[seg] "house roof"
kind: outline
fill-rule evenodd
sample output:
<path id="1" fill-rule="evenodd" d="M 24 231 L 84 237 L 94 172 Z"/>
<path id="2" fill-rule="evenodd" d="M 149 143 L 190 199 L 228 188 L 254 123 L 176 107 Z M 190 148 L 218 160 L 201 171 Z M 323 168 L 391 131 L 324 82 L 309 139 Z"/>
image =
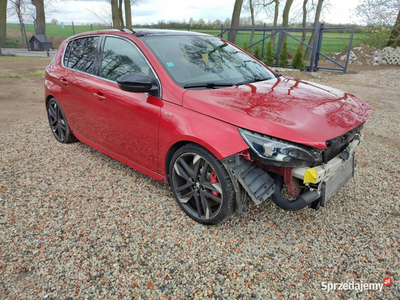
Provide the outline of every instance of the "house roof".
<path id="1" fill-rule="evenodd" d="M 41 34 L 36 34 L 34 35 L 33 35 L 29 41 L 29 42 L 34 38 L 36 38 L 39 42 L 44 43 L 46 42 L 50 42 L 51 41 L 47 38 L 46 40 L 46 36 Z"/>

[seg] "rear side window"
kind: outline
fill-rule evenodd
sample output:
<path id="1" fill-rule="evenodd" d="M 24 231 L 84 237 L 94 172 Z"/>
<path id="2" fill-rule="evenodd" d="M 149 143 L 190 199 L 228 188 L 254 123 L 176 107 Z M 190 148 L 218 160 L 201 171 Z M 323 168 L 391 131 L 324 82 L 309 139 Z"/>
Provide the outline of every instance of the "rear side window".
<path id="1" fill-rule="evenodd" d="M 148 64 L 139 51 L 130 43 L 124 40 L 117 38 L 107 37 L 105 43 L 102 59 L 101 70 L 101 77 L 114 81 L 122 75 L 130 73 L 143 73 L 151 78 L 151 70 Z"/>
<path id="2" fill-rule="evenodd" d="M 67 47 L 64 58 L 64 63 L 67 67 L 88 73 L 93 74 L 93 70 L 95 61 L 96 50 L 99 39 L 99 37 L 88 37 L 84 38 L 81 38 L 71 41 Z"/>

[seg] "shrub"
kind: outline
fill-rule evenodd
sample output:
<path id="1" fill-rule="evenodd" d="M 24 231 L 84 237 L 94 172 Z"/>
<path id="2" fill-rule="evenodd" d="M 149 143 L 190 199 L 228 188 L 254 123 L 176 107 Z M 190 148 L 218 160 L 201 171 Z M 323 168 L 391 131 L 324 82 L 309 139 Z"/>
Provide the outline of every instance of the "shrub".
<path id="1" fill-rule="evenodd" d="M 293 68 L 301 70 L 304 70 L 305 66 L 305 63 L 303 59 L 303 54 L 301 44 L 299 44 L 297 48 L 297 50 L 294 56 L 291 64 Z"/>
<path id="2" fill-rule="evenodd" d="M 248 41 L 244 42 L 242 49 L 247 52 L 248 52 L 248 46 L 247 42 Z"/>
<path id="3" fill-rule="evenodd" d="M 279 56 L 279 67 L 286 67 L 288 63 L 287 54 L 287 42 L 285 41 L 282 46 Z"/>
<path id="4" fill-rule="evenodd" d="M 272 66 L 272 64 L 274 60 L 274 55 L 272 51 L 272 44 L 270 40 L 266 45 L 265 53 L 264 58 L 264 63 L 268 66 Z"/>
<path id="5" fill-rule="evenodd" d="M 253 56 L 258 59 L 261 60 L 261 55 L 260 44 L 257 44 L 257 46 L 255 48 Z"/>

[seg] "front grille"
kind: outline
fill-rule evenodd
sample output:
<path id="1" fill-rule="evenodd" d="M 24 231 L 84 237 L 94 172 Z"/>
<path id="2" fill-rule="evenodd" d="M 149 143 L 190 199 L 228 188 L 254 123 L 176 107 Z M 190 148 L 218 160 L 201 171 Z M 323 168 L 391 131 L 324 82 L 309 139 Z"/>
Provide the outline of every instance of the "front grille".
<path id="1" fill-rule="evenodd" d="M 363 127 L 364 123 L 362 123 L 362 124 L 348 132 L 342 135 L 332 139 L 326 141 L 327 151 L 326 149 L 323 153 L 323 162 L 326 163 L 330 160 L 332 159 L 344 150 L 354 138 L 355 135 L 360 132 Z"/>

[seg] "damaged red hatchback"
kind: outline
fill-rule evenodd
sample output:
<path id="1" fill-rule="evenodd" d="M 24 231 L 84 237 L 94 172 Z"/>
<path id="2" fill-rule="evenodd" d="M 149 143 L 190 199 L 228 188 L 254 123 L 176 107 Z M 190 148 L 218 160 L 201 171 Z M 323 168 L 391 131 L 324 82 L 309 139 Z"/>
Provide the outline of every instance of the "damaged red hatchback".
<path id="1" fill-rule="evenodd" d="M 120 161 L 158 180 L 167 180 L 179 205 L 189 217 L 202 224 L 217 224 L 236 211 L 242 215 L 247 209 L 243 201 L 248 194 L 257 205 L 270 198 L 281 208 L 291 211 L 309 207 L 317 209 L 325 204 L 353 177 L 355 164 L 354 153 L 362 138 L 360 131 L 372 108 L 353 95 L 328 87 L 279 75 L 239 48 L 219 38 L 199 33 L 174 31 L 141 30 L 112 30 L 92 32 L 71 37 L 62 44 L 53 60 L 46 70 L 45 99 L 51 130 L 58 141 L 67 143 L 79 140 Z M 291 199 L 283 196 L 285 189 Z"/>

